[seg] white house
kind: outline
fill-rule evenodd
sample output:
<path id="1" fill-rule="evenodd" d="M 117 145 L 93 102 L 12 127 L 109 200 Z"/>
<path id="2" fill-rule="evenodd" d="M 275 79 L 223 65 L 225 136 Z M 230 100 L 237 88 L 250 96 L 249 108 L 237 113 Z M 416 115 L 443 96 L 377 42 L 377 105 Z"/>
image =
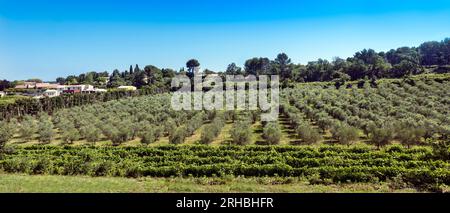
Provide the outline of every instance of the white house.
<path id="1" fill-rule="evenodd" d="M 94 90 L 94 86 L 90 85 L 60 85 L 62 86 L 58 86 L 57 90 L 58 90 L 63 93 L 81 93 L 86 91 L 90 91 Z"/>
<path id="2" fill-rule="evenodd" d="M 126 90 L 130 91 L 134 91 L 138 89 L 134 86 L 119 86 L 118 89 Z"/>
<path id="3" fill-rule="evenodd" d="M 50 89 L 49 89 L 47 90 L 43 93 L 44 98 L 45 97 L 55 97 L 60 95 L 60 93 L 58 90 Z"/>
<path id="4" fill-rule="evenodd" d="M 0 98 L 4 97 L 5 95 L 6 97 L 6 93 L 2 91 L 0 91 Z"/>
<path id="5" fill-rule="evenodd" d="M 105 89 L 95 89 L 96 94 L 97 93 L 101 93 L 106 92 L 108 91 Z"/>
<path id="6" fill-rule="evenodd" d="M 83 93 L 100 93 L 107 92 L 107 91 L 106 89 L 90 88 L 91 89 L 87 89 L 83 91 L 81 92 Z"/>

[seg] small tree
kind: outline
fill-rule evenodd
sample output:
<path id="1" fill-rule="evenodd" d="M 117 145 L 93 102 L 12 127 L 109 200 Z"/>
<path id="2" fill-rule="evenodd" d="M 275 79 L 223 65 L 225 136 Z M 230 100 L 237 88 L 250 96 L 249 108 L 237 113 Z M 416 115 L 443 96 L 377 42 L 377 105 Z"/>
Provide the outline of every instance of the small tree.
<path id="1" fill-rule="evenodd" d="M 0 152 L 1 152 L 8 141 L 11 140 L 14 134 L 14 127 L 12 123 L 9 123 L 5 121 L 0 121 Z"/>
<path id="2" fill-rule="evenodd" d="M 318 126 L 319 124 L 319 128 L 323 131 L 321 132 L 325 132 L 326 129 L 330 128 L 332 124 L 332 120 L 328 117 L 320 117 L 317 121 Z"/>
<path id="3" fill-rule="evenodd" d="M 349 126 L 345 124 L 343 125 L 337 125 L 333 128 L 332 133 L 333 138 L 339 141 L 339 143 L 347 145 L 351 144 L 359 139 L 358 131 L 359 130 L 354 127 Z"/>
<path id="4" fill-rule="evenodd" d="M 231 131 L 231 135 L 233 143 L 239 145 L 244 145 L 250 143 L 251 139 L 251 129 L 249 128 L 250 124 L 249 122 L 243 121 L 238 121 L 233 125 L 233 129 Z"/>
<path id="5" fill-rule="evenodd" d="M 409 148 L 413 145 L 416 145 L 420 143 L 421 142 L 421 138 L 425 135 L 426 131 L 424 129 L 420 128 L 416 128 L 412 127 L 408 128 L 409 127 L 405 127 L 398 131 L 396 137 L 399 141 L 402 144 Z"/>
<path id="6" fill-rule="evenodd" d="M 297 127 L 296 130 L 297 137 L 301 139 L 305 144 L 313 144 L 318 142 L 322 140 L 322 137 L 319 132 L 315 129 L 308 125 L 301 125 Z"/>
<path id="7" fill-rule="evenodd" d="M 154 143 L 156 140 L 157 139 L 155 135 L 155 129 L 153 128 L 149 128 L 147 131 L 141 134 L 141 143 L 146 144 Z"/>
<path id="8" fill-rule="evenodd" d="M 88 142 L 92 142 L 94 143 L 98 141 L 99 141 L 101 132 L 98 128 L 93 125 L 89 125 L 81 127 L 80 132 L 82 137 L 86 139 Z"/>
<path id="9" fill-rule="evenodd" d="M 381 147 L 389 144 L 393 138 L 393 134 L 392 129 L 388 128 L 373 128 L 370 130 L 369 137 L 369 143 L 370 143 L 377 146 L 377 148 L 380 148 Z"/>
<path id="10" fill-rule="evenodd" d="M 64 130 L 62 135 L 61 137 L 64 143 L 71 144 L 75 141 L 79 140 L 80 136 L 79 131 L 75 128 L 69 128 L 71 129 Z"/>
<path id="11" fill-rule="evenodd" d="M 54 134 L 53 130 L 54 126 L 52 122 L 50 121 L 50 117 L 47 115 L 41 115 L 39 119 L 38 136 L 38 138 L 39 142 L 44 143 L 50 143 L 53 138 Z"/>
<path id="12" fill-rule="evenodd" d="M 199 61 L 195 59 L 190 59 L 190 60 L 186 62 L 186 66 L 188 69 L 189 73 L 188 73 L 190 78 L 191 76 L 192 78 L 193 74 L 197 71 L 196 70 L 200 65 Z"/>
<path id="13" fill-rule="evenodd" d="M 186 127 L 182 126 L 181 126 L 177 128 L 172 135 L 169 136 L 169 142 L 172 144 L 179 144 L 183 143 L 186 137 Z"/>
<path id="14" fill-rule="evenodd" d="M 205 125 L 205 126 L 202 132 L 200 142 L 203 144 L 208 144 L 212 142 L 216 136 L 214 131 L 214 125 L 208 124 L 210 125 Z"/>
<path id="15" fill-rule="evenodd" d="M 274 145 L 279 143 L 281 138 L 281 130 L 277 122 L 270 122 L 266 124 L 263 130 L 263 135 L 262 137 L 270 144 Z"/>
<path id="16" fill-rule="evenodd" d="M 33 136 L 33 135 L 36 131 L 37 127 L 36 122 L 32 116 L 26 115 L 20 124 L 19 128 L 19 132 L 21 137 L 24 141 L 28 141 L 32 140 Z"/>
<path id="17" fill-rule="evenodd" d="M 163 126 L 163 131 L 165 136 L 168 136 L 173 134 L 175 129 L 176 129 L 177 125 L 175 121 L 171 118 L 168 118 L 165 122 Z"/>

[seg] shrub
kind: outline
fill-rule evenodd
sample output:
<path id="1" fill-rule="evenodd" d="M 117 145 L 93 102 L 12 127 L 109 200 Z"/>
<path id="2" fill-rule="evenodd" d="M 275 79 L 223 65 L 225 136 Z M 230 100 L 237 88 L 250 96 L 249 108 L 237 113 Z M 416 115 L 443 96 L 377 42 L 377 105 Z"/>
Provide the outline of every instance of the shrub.
<path id="1" fill-rule="evenodd" d="M 441 142 L 434 143 L 432 144 L 433 152 L 433 157 L 437 159 L 440 159 L 445 161 L 449 161 L 450 159 L 450 142 L 440 141 Z"/>

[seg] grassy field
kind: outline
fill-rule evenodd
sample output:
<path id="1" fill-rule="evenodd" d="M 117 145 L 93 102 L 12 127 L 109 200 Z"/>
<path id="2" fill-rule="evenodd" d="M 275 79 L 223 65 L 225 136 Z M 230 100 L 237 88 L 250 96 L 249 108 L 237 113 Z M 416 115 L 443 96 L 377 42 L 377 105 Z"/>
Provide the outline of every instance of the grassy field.
<path id="1" fill-rule="evenodd" d="M 390 183 L 349 184 L 312 185 L 307 182 L 299 179 L 280 180 L 276 178 L 219 178 L 134 178 L 97 177 L 77 176 L 60 176 L 34 175 L 34 176 L 19 174 L 0 174 L 0 192 L 65 192 L 63 193 L 90 192 L 98 193 L 105 192 L 129 192 L 133 193 L 144 192 L 170 193 L 175 192 L 245 192 L 250 193 L 263 192 L 296 193 L 332 193 L 337 192 L 342 193 L 349 192 L 371 193 L 375 192 L 380 193 L 403 192 L 418 192 L 414 189 L 410 188 L 394 189 Z"/>

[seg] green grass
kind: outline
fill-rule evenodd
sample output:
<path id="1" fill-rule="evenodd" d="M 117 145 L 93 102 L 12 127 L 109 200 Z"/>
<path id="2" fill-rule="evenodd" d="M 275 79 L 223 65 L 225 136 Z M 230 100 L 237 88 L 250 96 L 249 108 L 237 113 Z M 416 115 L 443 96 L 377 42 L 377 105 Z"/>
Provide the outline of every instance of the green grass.
<path id="1" fill-rule="evenodd" d="M 155 192 L 159 193 L 170 192 L 254 192 L 276 192 L 299 193 L 316 192 L 320 193 L 345 192 L 349 193 L 358 192 L 364 193 L 381 192 L 418 192 L 414 189 L 409 188 L 397 189 L 392 189 L 388 183 L 354 184 L 311 185 L 307 181 L 303 181 L 299 179 L 290 179 L 290 181 L 281 182 L 276 178 L 240 178 L 242 177 L 233 178 L 139 178 L 91 177 L 83 176 L 59 176 L 12 174 L 0 174 L 0 192 L 62 192 L 66 193 L 87 192 L 92 192 L 96 193 L 105 192 L 129 192 L 133 193 L 144 192 Z"/>

